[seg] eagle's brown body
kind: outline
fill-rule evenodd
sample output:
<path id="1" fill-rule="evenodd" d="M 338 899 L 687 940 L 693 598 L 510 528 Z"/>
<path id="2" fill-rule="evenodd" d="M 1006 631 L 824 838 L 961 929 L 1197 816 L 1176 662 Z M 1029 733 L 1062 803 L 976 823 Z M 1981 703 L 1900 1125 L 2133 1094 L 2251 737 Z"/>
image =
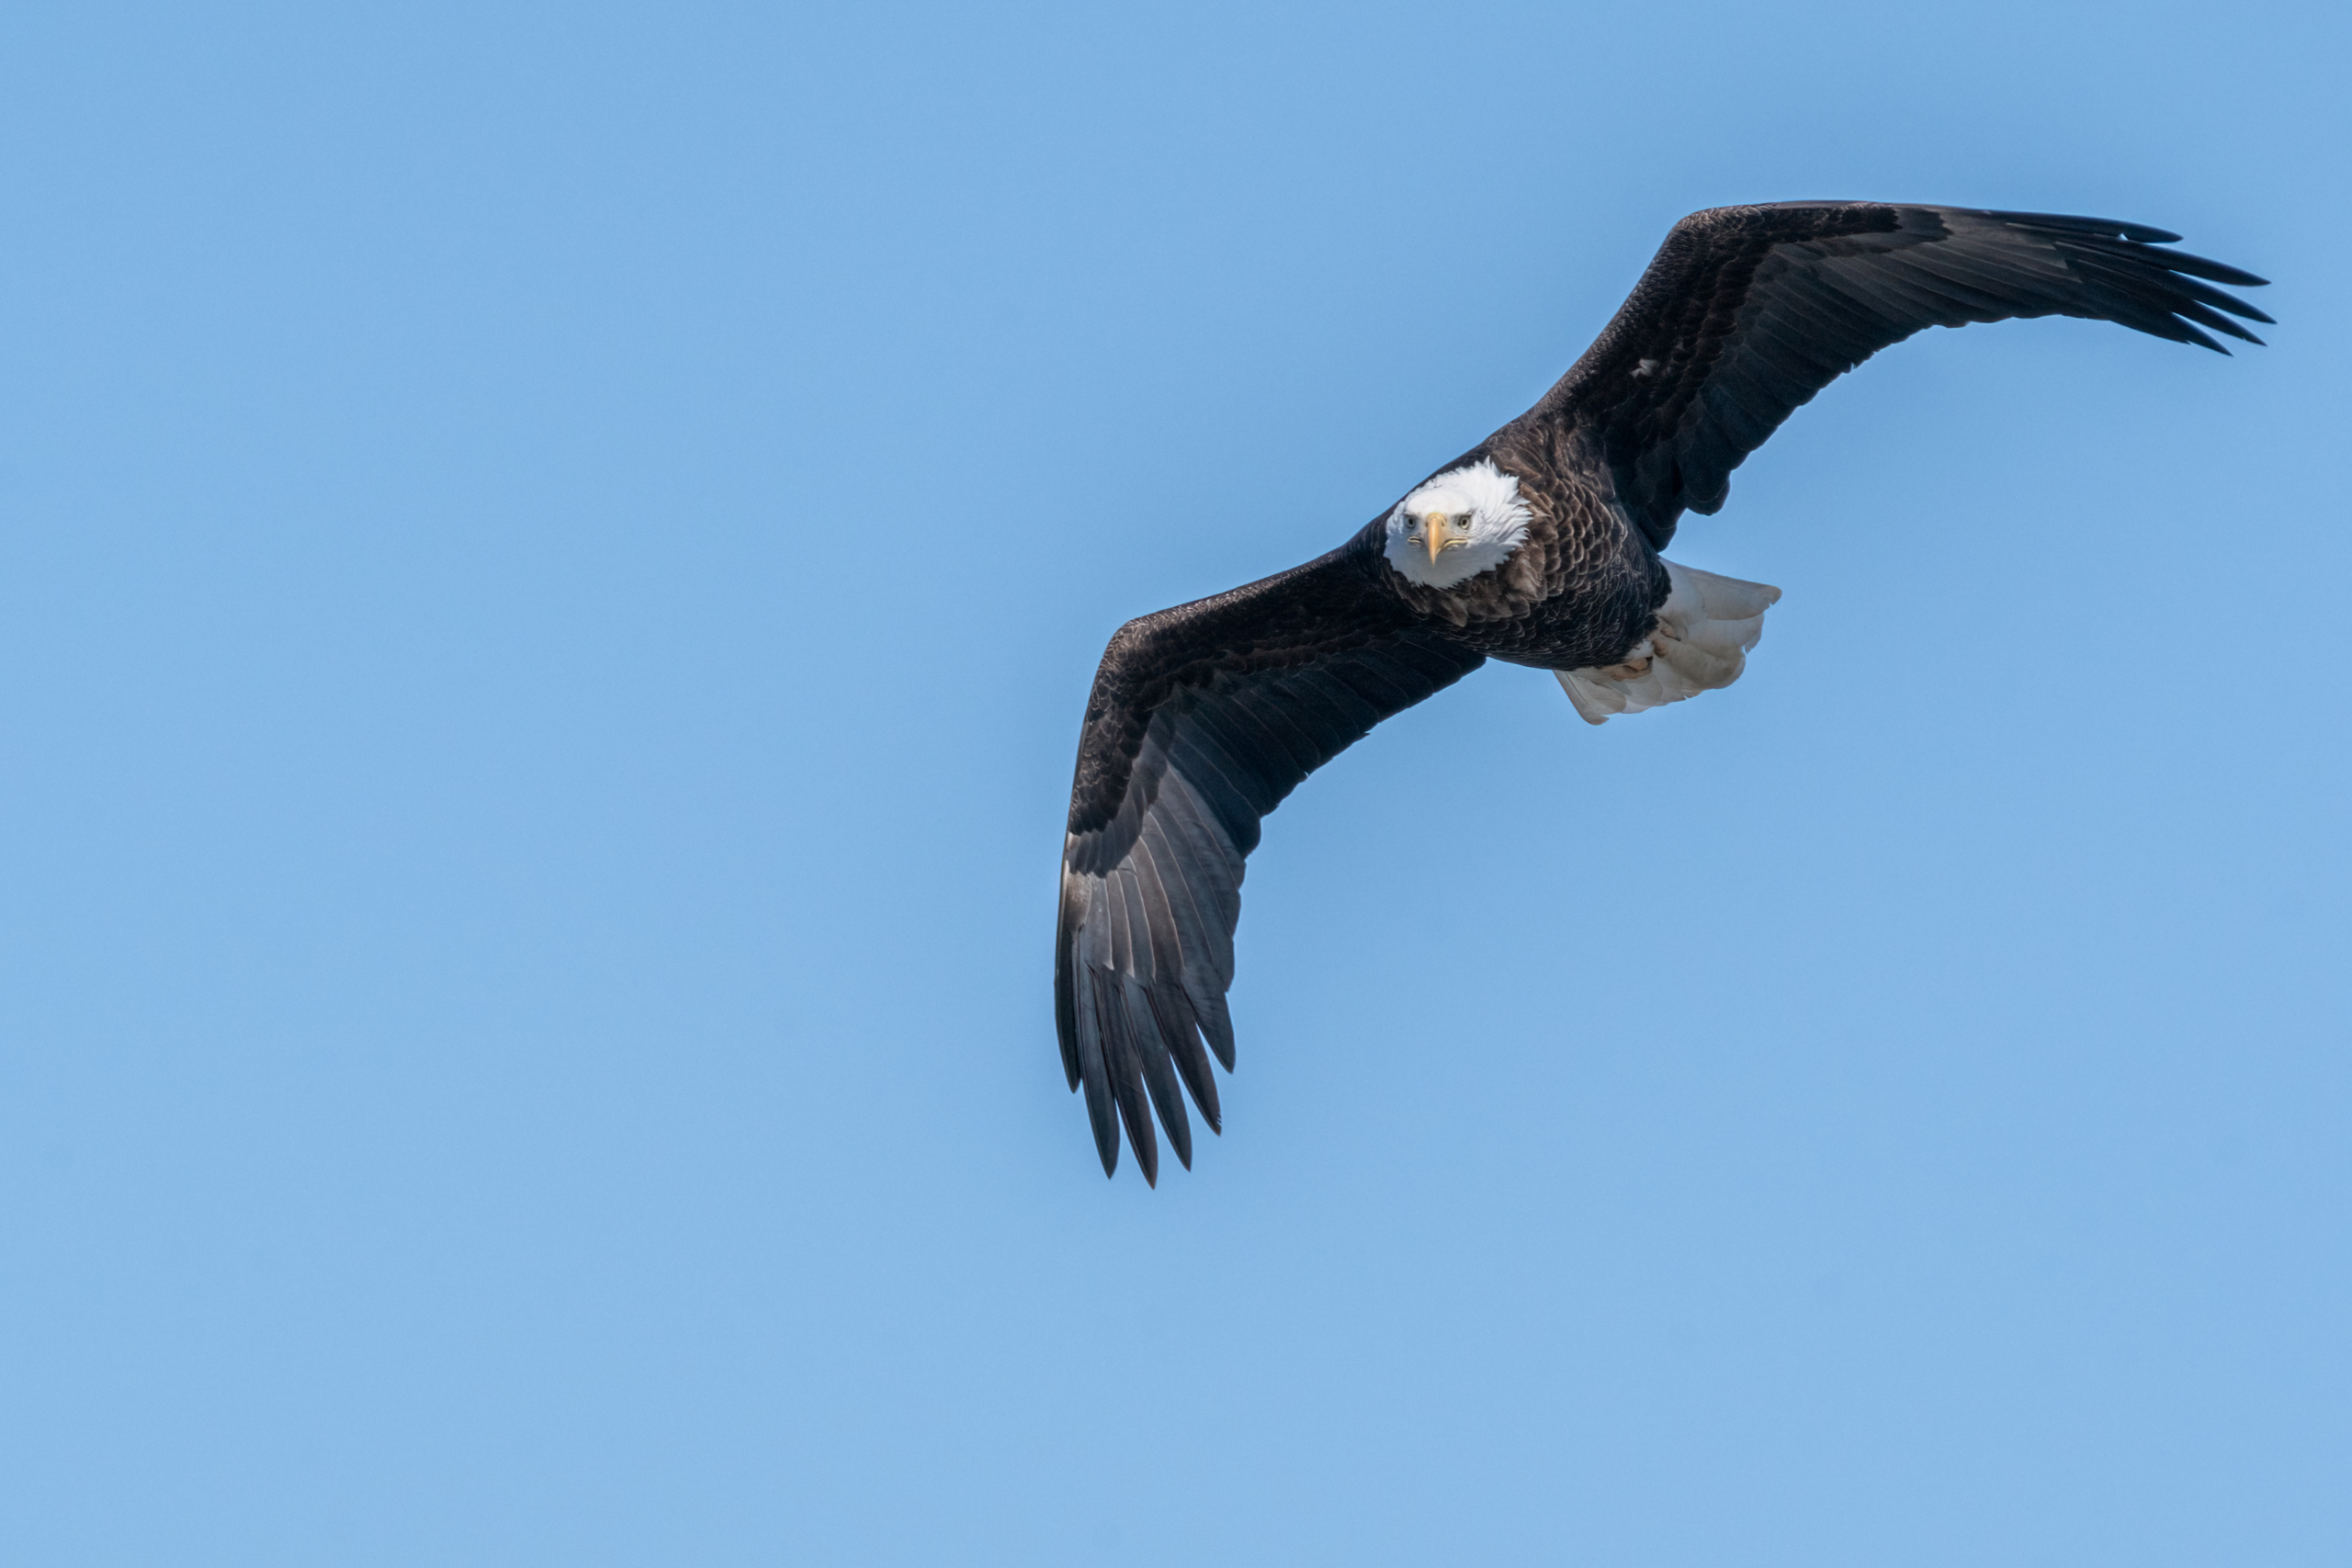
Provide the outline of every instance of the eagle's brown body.
<path id="1" fill-rule="evenodd" d="M 1532 514 L 1526 543 L 1503 566 L 1448 589 L 1427 588 L 1389 570 L 1395 592 L 1429 622 L 1456 628 L 1465 644 L 1490 657 L 1546 670 L 1613 664 L 1649 633 L 1668 592 L 1668 579 L 1655 548 L 1610 494 L 1605 471 L 1577 452 L 1579 432 L 1559 421 L 1532 416 L 1505 428 L 1448 469 L 1484 457 L 1515 479 Z M 1385 516 L 1365 531 L 1376 537 Z"/>

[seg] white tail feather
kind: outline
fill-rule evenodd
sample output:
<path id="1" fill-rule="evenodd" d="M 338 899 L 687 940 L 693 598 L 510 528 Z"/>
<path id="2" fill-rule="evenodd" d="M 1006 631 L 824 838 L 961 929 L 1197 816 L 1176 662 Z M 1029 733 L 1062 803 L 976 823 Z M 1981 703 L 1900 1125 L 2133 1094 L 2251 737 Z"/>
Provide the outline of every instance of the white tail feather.
<path id="1" fill-rule="evenodd" d="M 1659 627 L 1616 666 L 1554 671 L 1581 717 L 1596 726 L 1619 714 L 1638 712 L 1731 684 L 1743 672 L 1745 653 L 1760 640 L 1763 613 L 1781 596 L 1778 588 L 1725 577 L 1666 561 L 1672 591 L 1658 613 Z"/>

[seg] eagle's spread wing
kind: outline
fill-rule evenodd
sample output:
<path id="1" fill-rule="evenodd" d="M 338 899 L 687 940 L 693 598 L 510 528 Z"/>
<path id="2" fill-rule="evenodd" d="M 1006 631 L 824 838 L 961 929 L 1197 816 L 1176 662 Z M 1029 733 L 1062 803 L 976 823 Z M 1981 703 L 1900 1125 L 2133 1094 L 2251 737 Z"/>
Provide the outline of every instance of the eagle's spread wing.
<path id="1" fill-rule="evenodd" d="M 1243 589 L 1132 621 L 1113 638 L 1097 673 L 1082 732 L 1063 863 L 1056 964 L 1056 1020 L 1069 1085 L 1082 1088 L 1105 1173 L 1115 1169 L 1123 1119 L 1146 1180 L 1156 1180 L 1158 1153 L 1150 1107 L 1154 1106 L 1180 1160 L 1190 1166 L 1191 1141 L 1179 1077 L 1214 1130 L 1219 1104 L 1202 1036 L 1230 1071 L 1234 1039 L 1226 1006 L 1245 857 L 1260 840 L 1260 822 L 1307 775 L 1389 716 L 1462 678 L 1483 660 L 1421 626 L 1374 574 L 1385 570 L 1364 536 L 1317 560 Z"/>
<path id="2" fill-rule="evenodd" d="M 2145 225 L 2080 217 L 1871 203 L 1786 203 L 1702 210 L 1678 223 L 1615 319 L 1528 419 L 1572 420 L 1593 436 L 1619 494 L 1655 546 L 1664 547 L 1684 508 L 1711 515 L 1724 502 L 1730 472 L 1798 406 L 1875 352 L 1924 328 L 2054 314 L 2099 319 L 2227 353 L 2200 326 L 2250 342 L 2260 342 L 2222 311 L 2267 323 L 2271 317 L 2203 281 L 2257 287 L 2264 279 L 2198 256 L 2154 247 L 2180 237 Z"/>

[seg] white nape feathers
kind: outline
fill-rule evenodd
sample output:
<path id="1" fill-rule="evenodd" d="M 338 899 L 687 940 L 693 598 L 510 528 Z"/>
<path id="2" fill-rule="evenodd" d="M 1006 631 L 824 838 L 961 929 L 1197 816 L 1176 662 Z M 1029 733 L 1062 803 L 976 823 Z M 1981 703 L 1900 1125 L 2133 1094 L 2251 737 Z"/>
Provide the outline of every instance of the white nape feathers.
<path id="1" fill-rule="evenodd" d="M 1502 564 L 1525 541 L 1531 513 L 1519 496 L 1517 478 L 1502 473 L 1491 460 L 1482 460 L 1435 477 L 1410 492 L 1387 518 L 1385 555 L 1392 567 L 1415 582 L 1430 588 L 1449 588 Z M 1437 534 L 1437 550 L 1430 550 L 1430 534 Z"/>
<path id="2" fill-rule="evenodd" d="M 1744 655 L 1760 640 L 1763 613 L 1782 595 L 1780 589 L 1663 561 L 1669 574 L 1672 592 L 1658 612 L 1658 627 L 1620 663 L 1607 668 L 1554 671 L 1582 718 L 1598 726 L 1617 714 L 1636 712 L 1731 684 L 1744 670 Z"/>

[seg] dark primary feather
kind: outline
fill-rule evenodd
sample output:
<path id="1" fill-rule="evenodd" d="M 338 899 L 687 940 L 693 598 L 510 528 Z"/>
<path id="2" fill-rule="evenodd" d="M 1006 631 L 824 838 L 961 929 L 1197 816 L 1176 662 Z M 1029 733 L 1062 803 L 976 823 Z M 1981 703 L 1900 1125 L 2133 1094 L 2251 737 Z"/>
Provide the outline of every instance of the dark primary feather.
<path id="1" fill-rule="evenodd" d="M 1483 660 L 1419 625 L 1374 574 L 1388 570 L 1364 536 L 1315 562 L 1231 592 L 1131 622 L 1114 637 L 1099 669 L 1081 739 L 1065 853 L 1056 965 L 1057 1027 L 1069 1086 L 1082 1089 L 1105 1174 L 1116 1168 L 1122 1122 L 1147 1180 L 1157 1181 L 1154 1109 L 1180 1161 L 1191 1164 L 1184 1089 L 1214 1131 L 1221 1120 L 1206 1045 L 1231 1070 L 1234 1037 L 1226 1008 L 1245 856 L 1258 844 L 1261 821 L 1308 774 L 1386 718 L 1461 678 Z"/>
<path id="2" fill-rule="evenodd" d="M 2085 217 L 1869 203 L 1785 203 L 1702 210 L 1678 223 L 1623 308 L 1585 355 L 1525 420 L 1576 423 L 1589 434 L 1623 502 L 1656 547 L 1666 545 L 1684 508 L 1710 515 L 1724 502 L 1731 471 L 1796 408 L 1872 354 L 1924 328 L 2054 314 L 2111 321 L 2154 335 L 2228 352 L 2200 327 L 2258 344 L 2231 315 L 2267 323 L 2269 316 L 2209 283 L 2258 287 L 2264 280 L 2233 267 L 2156 246 L 2179 236 L 2143 225 Z"/>

